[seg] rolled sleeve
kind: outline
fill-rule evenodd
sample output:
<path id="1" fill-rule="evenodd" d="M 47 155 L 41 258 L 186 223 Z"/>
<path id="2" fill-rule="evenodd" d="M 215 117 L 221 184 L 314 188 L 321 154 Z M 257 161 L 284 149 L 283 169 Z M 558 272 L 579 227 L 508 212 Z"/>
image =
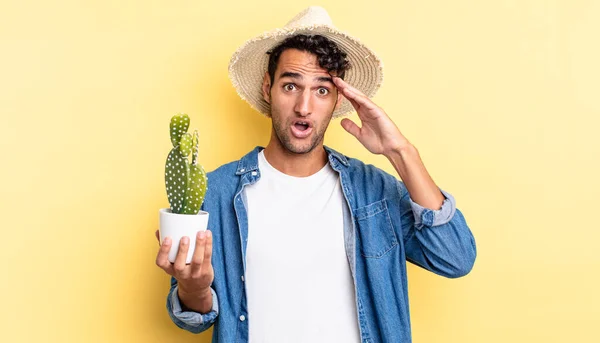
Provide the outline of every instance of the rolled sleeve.
<path id="1" fill-rule="evenodd" d="M 219 312 L 217 294 L 211 286 L 212 300 L 212 308 L 208 313 L 202 314 L 197 312 L 184 310 L 178 296 L 178 286 L 175 284 L 171 289 L 169 296 L 167 298 L 167 307 L 170 317 L 177 326 L 188 331 L 195 333 L 199 333 L 208 329 L 215 321 Z"/>
<path id="2" fill-rule="evenodd" d="M 440 190 L 445 198 L 440 209 L 438 210 L 433 210 L 419 205 L 410 198 L 410 203 L 415 220 L 415 226 L 418 230 L 424 226 L 429 227 L 443 225 L 451 221 L 456 211 L 456 202 L 453 196 L 449 193 L 441 189 Z"/>

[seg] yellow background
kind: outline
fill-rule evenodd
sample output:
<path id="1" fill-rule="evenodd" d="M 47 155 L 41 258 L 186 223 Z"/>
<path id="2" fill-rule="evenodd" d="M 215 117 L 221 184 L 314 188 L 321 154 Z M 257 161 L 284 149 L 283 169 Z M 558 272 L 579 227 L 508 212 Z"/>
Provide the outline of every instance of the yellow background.
<path id="1" fill-rule="evenodd" d="M 245 40 L 284 23 L 312 2 L 260 1 L 4 1 L 0 3 L 0 114 L 2 239 L 0 297 L 0 340 L 4 342 L 210 342 L 210 332 L 196 336 L 174 327 L 164 309 L 169 277 L 154 265 L 159 208 L 168 206 L 163 183 L 164 163 L 170 147 L 168 125 L 170 116 L 179 111 L 191 115 L 191 128 L 199 128 L 202 148 L 199 161 L 210 171 L 269 141 L 270 121 L 256 113 L 237 96 L 227 77 L 228 58 Z M 414 342 L 598 342 L 600 272 L 598 197 L 600 193 L 600 143 L 596 133 L 600 122 L 600 1 L 413 1 L 322 1 L 337 26 L 368 44 L 384 61 L 385 81 L 375 99 L 416 146 L 437 184 L 454 195 L 476 238 L 479 253 L 474 270 L 466 278 L 448 280 L 409 265 L 410 295 Z M 333 120 L 325 144 L 390 172 L 395 171 L 384 157 L 371 155 Z"/>

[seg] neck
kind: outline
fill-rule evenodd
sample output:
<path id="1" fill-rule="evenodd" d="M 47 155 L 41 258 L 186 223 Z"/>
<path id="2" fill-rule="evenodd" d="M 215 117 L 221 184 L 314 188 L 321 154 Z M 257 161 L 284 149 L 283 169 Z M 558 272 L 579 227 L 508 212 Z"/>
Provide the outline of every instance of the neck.
<path id="1" fill-rule="evenodd" d="M 272 139 L 264 150 L 265 157 L 271 166 L 285 174 L 296 177 L 307 177 L 314 174 L 323 168 L 327 162 L 327 155 L 322 142 L 309 153 L 300 154 L 294 153 L 286 149 L 278 142 L 274 142 L 274 139 Z"/>

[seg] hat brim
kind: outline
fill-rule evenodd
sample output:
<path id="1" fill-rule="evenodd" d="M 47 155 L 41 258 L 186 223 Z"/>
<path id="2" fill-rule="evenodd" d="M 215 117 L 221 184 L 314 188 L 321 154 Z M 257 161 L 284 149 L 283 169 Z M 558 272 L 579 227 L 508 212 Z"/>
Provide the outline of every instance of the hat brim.
<path id="1" fill-rule="evenodd" d="M 269 56 L 267 52 L 288 37 L 299 34 L 313 35 L 318 34 L 324 36 L 337 44 L 341 50 L 346 53 L 351 66 L 346 72 L 344 80 L 370 98 L 375 95 L 383 80 L 383 64 L 376 54 L 355 38 L 327 25 L 319 26 L 308 26 L 291 29 L 278 29 L 265 33 L 246 42 L 233 55 L 229 64 L 229 77 L 237 92 L 242 99 L 249 103 L 252 108 L 265 115 L 270 117 L 270 105 L 264 100 L 261 89 L 264 77 L 268 67 Z M 341 104 L 333 114 L 333 118 L 346 115 L 354 111 L 353 105 L 344 97 Z"/>

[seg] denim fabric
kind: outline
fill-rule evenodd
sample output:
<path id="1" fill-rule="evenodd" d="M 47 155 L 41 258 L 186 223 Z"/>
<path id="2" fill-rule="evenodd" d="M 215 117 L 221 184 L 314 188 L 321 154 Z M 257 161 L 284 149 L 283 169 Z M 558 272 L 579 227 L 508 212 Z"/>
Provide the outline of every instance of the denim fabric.
<path id="1" fill-rule="evenodd" d="M 461 212 L 457 209 L 454 197 L 442 190 L 445 199 L 440 210 L 427 209 L 413 202 L 404 184 L 393 176 L 373 166 L 343 155 L 325 145 L 330 165 L 340 176 L 343 193 L 348 206 L 344 210 L 344 242 L 354 282 L 361 341 L 365 343 L 385 343 L 411 342 L 406 265 L 408 261 L 442 276 L 453 278 L 464 276 L 472 269 L 476 256 L 475 240 Z M 214 325 L 212 342 L 248 342 L 248 311 L 244 280 L 246 247 L 248 234 L 248 221 L 243 188 L 258 181 L 261 175 L 258 166 L 258 153 L 265 148 L 258 146 L 239 160 L 224 165 L 208 174 L 208 188 L 202 210 L 210 212 L 208 227 L 213 232 L 213 255 L 212 260 L 215 276 L 213 284 L 213 309 L 207 314 L 183 311 L 179 302 L 176 279 L 172 279 L 170 292 L 167 298 L 167 307 L 170 316 L 176 325 L 191 332 L 199 333 Z M 314 311 L 320 310 L 318 304 L 314 304 Z"/>

